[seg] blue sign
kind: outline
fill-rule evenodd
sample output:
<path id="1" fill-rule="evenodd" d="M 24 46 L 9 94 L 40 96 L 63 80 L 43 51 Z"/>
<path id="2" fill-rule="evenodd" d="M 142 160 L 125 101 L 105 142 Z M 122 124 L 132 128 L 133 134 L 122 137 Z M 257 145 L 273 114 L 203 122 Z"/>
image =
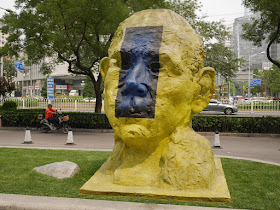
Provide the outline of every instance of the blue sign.
<path id="1" fill-rule="evenodd" d="M 24 71 L 24 63 L 21 61 L 14 60 L 16 61 L 14 61 L 15 69 L 19 71 Z"/>
<path id="2" fill-rule="evenodd" d="M 48 100 L 54 100 L 54 78 L 47 78 L 47 96 Z"/>
<path id="3" fill-rule="evenodd" d="M 254 80 L 250 82 L 250 86 L 261 86 L 261 79 L 252 79 Z"/>

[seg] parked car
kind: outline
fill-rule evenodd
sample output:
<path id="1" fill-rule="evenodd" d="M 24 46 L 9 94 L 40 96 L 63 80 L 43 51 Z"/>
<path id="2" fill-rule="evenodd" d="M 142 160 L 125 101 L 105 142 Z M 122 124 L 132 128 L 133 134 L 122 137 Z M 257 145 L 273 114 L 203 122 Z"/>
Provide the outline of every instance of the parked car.
<path id="1" fill-rule="evenodd" d="M 78 90 L 72 90 L 69 92 L 69 96 L 79 96 L 79 94 Z"/>
<path id="2" fill-rule="evenodd" d="M 211 99 L 209 104 L 208 105 L 203 111 L 210 111 L 223 112 L 227 115 L 231 115 L 233 113 L 237 112 L 238 110 L 236 106 L 227 104 L 223 104 L 218 101 L 214 99 Z"/>
<path id="3" fill-rule="evenodd" d="M 85 98 L 81 101 L 86 102 L 96 102 L 96 98 Z"/>

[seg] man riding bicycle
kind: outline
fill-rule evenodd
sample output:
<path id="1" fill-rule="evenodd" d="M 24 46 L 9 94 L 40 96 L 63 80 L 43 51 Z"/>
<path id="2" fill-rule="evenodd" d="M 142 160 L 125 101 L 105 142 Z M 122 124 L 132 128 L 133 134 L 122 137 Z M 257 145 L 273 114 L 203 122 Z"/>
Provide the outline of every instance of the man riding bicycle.
<path id="1" fill-rule="evenodd" d="M 48 120 L 49 123 L 52 123 L 56 128 L 58 124 L 58 122 L 54 117 L 53 119 L 53 114 L 56 114 L 57 112 L 57 110 L 52 109 L 52 104 L 48 104 L 48 107 L 45 112 L 45 119 Z"/>

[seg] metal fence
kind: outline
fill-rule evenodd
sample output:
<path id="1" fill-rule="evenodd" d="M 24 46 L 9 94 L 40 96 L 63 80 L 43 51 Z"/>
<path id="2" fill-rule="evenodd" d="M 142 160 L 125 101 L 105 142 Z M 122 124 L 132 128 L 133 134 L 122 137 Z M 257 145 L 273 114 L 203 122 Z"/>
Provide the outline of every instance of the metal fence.
<path id="1" fill-rule="evenodd" d="M 252 101 L 250 102 L 246 102 L 235 104 L 238 108 L 239 111 L 258 112 L 274 112 L 279 111 L 279 105 L 280 105 L 279 101 Z"/>
<path id="2" fill-rule="evenodd" d="M 93 100 L 79 99 L 60 99 L 58 98 L 50 102 L 53 104 L 53 108 L 56 109 L 60 109 L 64 111 L 76 111 L 93 112 L 95 109 L 95 101 Z M 280 107 L 280 102 L 278 101 L 252 101 L 250 102 L 246 102 L 235 104 L 238 108 L 239 111 L 252 112 L 275 112 L 279 111 Z M 18 109 L 38 109 L 40 108 L 45 109 L 50 101 L 46 99 L 28 98 L 14 98 L 10 99 L 7 99 L 7 100 L 16 102 L 18 106 Z M 2 105 L 4 101 L 0 101 L 0 105 Z M 103 107 L 101 111 L 104 111 Z M 104 105 L 104 103 L 101 104 Z"/>
<path id="3" fill-rule="evenodd" d="M 46 100 L 48 99 L 27 98 L 14 98 L 10 99 L 6 99 L 9 101 L 13 101 L 17 103 L 18 110 L 19 109 L 44 109 L 46 108 L 48 103 L 52 103 L 54 109 L 60 109 L 63 111 L 79 111 L 92 112 L 95 110 L 95 106 L 96 102 L 92 100 L 78 99 L 55 99 L 51 101 Z M 3 104 L 3 100 L 0 104 L 1 105 Z"/>

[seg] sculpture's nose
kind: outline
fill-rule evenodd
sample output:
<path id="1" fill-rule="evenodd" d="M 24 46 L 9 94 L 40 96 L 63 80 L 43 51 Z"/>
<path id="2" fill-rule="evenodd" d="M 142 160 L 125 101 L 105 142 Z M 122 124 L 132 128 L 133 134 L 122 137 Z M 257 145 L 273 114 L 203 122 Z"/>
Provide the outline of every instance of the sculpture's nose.
<path id="1" fill-rule="evenodd" d="M 147 89 L 145 85 L 137 82 L 135 79 L 130 79 L 132 80 L 127 81 L 126 87 L 123 93 L 125 96 L 130 95 L 134 96 L 145 97 L 147 94 Z"/>
<path id="2" fill-rule="evenodd" d="M 135 66 L 127 77 L 125 83 L 125 87 L 123 91 L 123 95 L 126 96 L 130 95 L 131 96 L 145 97 L 147 95 L 148 89 L 146 74 L 145 67 L 143 64 L 139 63 L 139 64 Z"/>

